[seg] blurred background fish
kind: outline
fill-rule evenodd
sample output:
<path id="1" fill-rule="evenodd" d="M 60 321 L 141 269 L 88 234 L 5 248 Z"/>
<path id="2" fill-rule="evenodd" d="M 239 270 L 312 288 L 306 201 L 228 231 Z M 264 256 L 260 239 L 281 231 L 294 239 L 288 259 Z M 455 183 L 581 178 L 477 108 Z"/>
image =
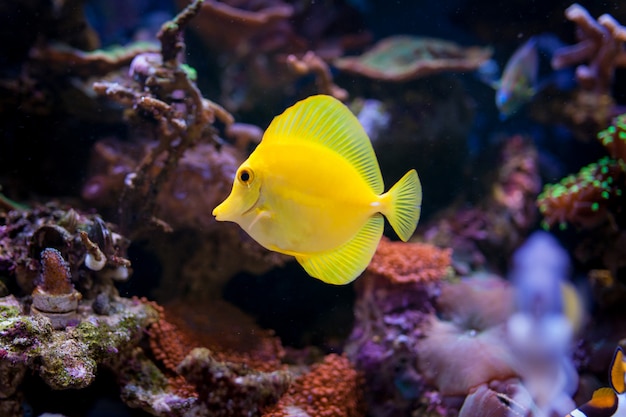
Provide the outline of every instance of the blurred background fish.
<path id="1" fill-rule="evenodd" d="M 478 77 L 496 90 L 495 102 L 500 114 L 501 119 L 505 119 L 516 113 L 520 108 L 532 100 L 537 93 L 548 85 L 557 82 L 560 88 L 565 88 L 569 84 L 573 83 L 574 78 L 571 71 L 555 72 L 550 67 L 547 71 L 540 71 L 542 61 L 549 63 L 554 51 L 564 45 L 555 35 L 546 33 L 540 35 L 532 36 L 515 51 L 507 62 L 499 79 L 497 79 L 498 67 L 495 61 L 490 60 L 478 70 Z"/>
<path id="2" fill-rule="evenodd" d="M 547 232 L 539 231 L 532 234 L 522 246 L 516 251 L 510 277 L 515 286 L 517 312 L 511 316 L 507 325 L 510 344 L 517 357 L 517 369 L 527 393 L 524 397 L 532 399 L 531 408 L 535 417 L 547 417 L 554 413 L 564 416 L 574 405 L 571 396 L 578 387 L 578 376 L 572 360 L 571 346 L 574 334 L 581 327 L 584 317 L 582 303 L 575 289 L 568 279 L 570 264 L 569 256 L 554 237 Z"/>

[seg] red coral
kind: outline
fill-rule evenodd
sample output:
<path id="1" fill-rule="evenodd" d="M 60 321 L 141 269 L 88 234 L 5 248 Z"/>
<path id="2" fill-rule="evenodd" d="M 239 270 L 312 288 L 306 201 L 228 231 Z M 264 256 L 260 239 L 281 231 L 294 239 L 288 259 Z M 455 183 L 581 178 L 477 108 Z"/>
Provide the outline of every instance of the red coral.
<path id="1" fill-rule="evenodd" d="M 195 346 L 177 327 L 166 320 L 164 308 L 155 302 L 149 302 L 144 297 L 141 301 L 152 306 L 159 312 L 160 319 L 149 327 L 147 331 L 151 351 L 156 360 L 160 362 L 167 371 L 167 376 L 170 388 L 178 395 L 184 398 L 196 398 L 197 394 L 193 386 L 187 382 L 185 378 L 178 373 L 177 367 Z"/>
<path id="2" fill-rule="evenodd" d="M 182 360 L 194 347 L 206 347 L 212 350 L 212 356 L 219 361 L 243 364 L 255 370 L 269 372 L 282 368 L 281 360 L 284 355 L 284 350 L 278 338 L 270 331 L 259 328 L 252 319 L 234 307 L 218 300 L 213 300 L 210 305 L 199 306 L 187 303 L 178 303 L 170 304 L 165 308 L 155 303 L 146 300 L 160 313 L 161 319 L 150 327 L 148 331 L 150 346 L 154 356 L 168 370 L 174 372 Z"/>
<path id="3" fill-rule="evenodd" d="M 41 275 L 42 281 L 40 285 L 41 289 L 50 294 L 68 294 L 72 292 L 74 288 L 71 282 L 71 274 L 69 265 L 64 259 L 58 250 L 51 248 L 46 248 L 41 253 L 41 257 L 42 271 Z"/>
<path id="4" fill-rule="evenodd" d="M 284 417 L 298 415 L 306 415 L 320 417 L 355 417 L 364 415 L 362 401 L 361 380 L 360 376 L 346 357 L 334 354 L 330 354 L 324 358 L 323 362 L 316 365 L 309 372 L 296 380 L 285 395 L 280 399 L 278 403 L 265 413 L 262 417 Z"/>
<path id="5" fill-rule="evenodd" d="M 161 314 L 160 320 L 151 325 L 148 330 L 150 348 L 155 358 L 162 363 L 165 368 L 172 372 L 176 372 L 176 368 L 194 346 L 175 326 L 166 320 L 163 308 L 153 303 L 151 304 L 158 309 Z"/>
<path id="6" fill-rule="evenodd" d="M 437 281 L 448 274 L 451 261 L 451 249 L 441 249 L 429 244 L 396 242 L 395 243 L 383 237 L 372 260 L 367 269 L 367 273 L 380 275 L 392 281 L 401 283 Z"/>

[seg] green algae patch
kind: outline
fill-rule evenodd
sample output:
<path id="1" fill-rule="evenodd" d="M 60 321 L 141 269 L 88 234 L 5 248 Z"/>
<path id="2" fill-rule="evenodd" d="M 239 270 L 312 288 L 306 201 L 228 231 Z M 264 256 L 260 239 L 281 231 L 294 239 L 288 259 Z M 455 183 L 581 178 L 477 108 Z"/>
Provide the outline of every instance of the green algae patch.
<path id="1" fill-rule="evenodd" d="M 10 295 L 5 297 L 0 298 L 0 322 L 9 318 L 16 317 L 20 315 L 22 309 L 20 304 L 14 296 Z"/>

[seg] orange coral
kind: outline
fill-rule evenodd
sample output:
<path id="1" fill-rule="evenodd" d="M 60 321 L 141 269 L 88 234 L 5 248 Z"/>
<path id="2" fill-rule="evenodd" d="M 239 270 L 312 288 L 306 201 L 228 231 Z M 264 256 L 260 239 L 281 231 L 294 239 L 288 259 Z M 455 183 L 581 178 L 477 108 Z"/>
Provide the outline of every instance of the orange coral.
<path id="1" fill-rule="evenodd" d="M 438 280 L 449 273 L 451 262 L 451 249 L 441 249 L 429 244 L 416 243 L 393 242 L 383 237 L 366 272 L 383 276 L 392 281 L 401 283 L 416 282 L 429 282 Z"/>
<path id="2" fill-rule="evenodd" d="M 184 377 L 179 374 L 177 370 L 178 366 L 186 356 L 195 346 L 189 339 L 172 324 L 165 319 L 165 311 L 163 307 L 154 302 L 148 301 L 143 297 L 141 301 L 151 306 L 158 311 L 160 317 L 158 321 L 152 324 L 147 331 L 149 338 L 150 349 L 156 360 L 163 364 L 168 374 L 167 376 L 169 385 L 180 397 L 193 398 L 198 396 L 193 386 L 186 381 Z"/>
<path id="3" fill-rule="evenodd" d="M 51 294 L 68 294 L 72 292 L 74 288 L 71 282 L 71 274 L 69 265 L 58 250 L 51 248 L 46 248 L 41 253 L 42 274 L 41 272 L 42 282 L 40 285 L 43 290 Z"/>
<path id="4" fill-rule="evenodd" d="M 285 395 L 280 399 L 278 403 L 265 413 L 262 417 L 283 417 L 299 415 L 306 415 L 320 417 L 355 417 L 364 415 L 360 376 L 346 357 L 333 354 L 326 356 L 322 362 L 314 366 L 311 371 L 296 380 Z"/>
<path id="5" fill-rule="evenodd" d="M 241 363 L 257 371 L 271 372 L 282 368 L 281 360 L 284 355 L 284 350 L 279 338 L 271 330 L 260 329 L 253 319 L 228 303 L 213 299 L 210 304 L 201 306 L 188 303 L 174 303 L 167 306 L 168 321 L 176 327 L 177 331 L 189 340 L 193 340 L 195 345 L 209 348 L 217 361 Z"/>

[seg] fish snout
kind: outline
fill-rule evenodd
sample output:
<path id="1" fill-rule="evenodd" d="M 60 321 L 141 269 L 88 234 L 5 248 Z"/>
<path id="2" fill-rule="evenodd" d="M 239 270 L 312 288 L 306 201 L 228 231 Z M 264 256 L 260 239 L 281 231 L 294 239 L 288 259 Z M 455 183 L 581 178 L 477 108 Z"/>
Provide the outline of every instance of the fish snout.
<path id="1" fill-rule="evenodd" d="M 212 214 L 218 222 L 219 221 L 224 221 L 226 220 L 224 214 L 223 203 L 221 203 L 221 204 L 214 208 L 212 212 Z"/>

